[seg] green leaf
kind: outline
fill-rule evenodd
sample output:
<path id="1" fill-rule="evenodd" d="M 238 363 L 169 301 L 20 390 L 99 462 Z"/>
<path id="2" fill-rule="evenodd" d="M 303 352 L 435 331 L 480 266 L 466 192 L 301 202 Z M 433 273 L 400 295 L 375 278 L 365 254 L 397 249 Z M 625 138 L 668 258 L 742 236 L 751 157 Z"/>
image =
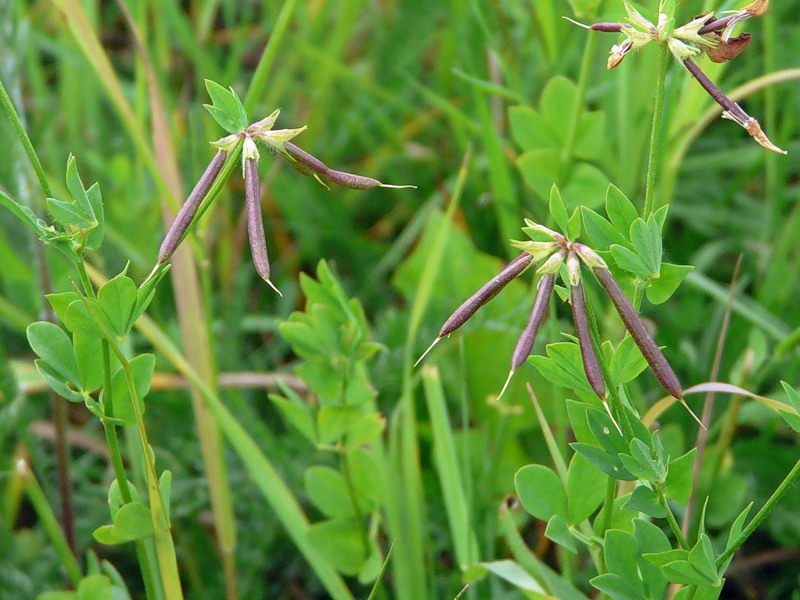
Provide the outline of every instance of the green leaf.
<path id="1" fill-rule="evenodd" d="M 708 584 L 693 586 L 686 586 L 679 590 L 674 596 L 674 600 L 718 600 L 723 589 L 725 580 L 721 579 L 718 585 Z"/>
<path id="2" fill-rule="evenodd" d="M 595 438 L 606 451 L 613 455 L 620 453 L 628 453 L 629 449 L 629 445 L 623 436 L 606 413 L 597 409 L 587 411 L 587 421 L 592 432 Z"/>
<path id="3" fill-rule="evenodd" d="M 70 383 L 66 382 L 62 375 L 53 370 L 47 362 L 40 359 L 34 361 L 35 366 L 47 384 L 60 396 L 71 402 L 83 402 L 88 399 L 81 393 L 76 391 L 80 386 L 76 383 Z"/>
<path id="4" fill-rule="evenodd" d="M 545 536 L 571 552 L 577 555 L 577 549 L 574 538 L 572 535 L 568 524 L 564 518 L 556 514 L 549 519 L 545 532 Z"/>
<path id="5" fill-rule="evenodd" d="M 589 238 L 594 249 L 599 250 L 606 250 L 613 244 L 624 246 L 628 246 L 628 241 L 613 224 L 593 210 L 585 206 L 581 208 L 586 234 Z"/>
<path id="6" fill-rule="evenodd" d="M 784 381 L 780 381 L 781 385 L 785 393 L 790 404 L 793 406 L 796 411 L 800 412 L 800 394 L 794 388 Z"/>
<path id="7" fill-rule="evenodd" d="M 655 552 L 646 552 L 641 556 L 656 567 L 661 568 L 667 564 L 677 561 L 683 561 L 688 560 L 688 550 L 682 549 L 672 549 Z"/>
<path id="8" fill-rule="evenodd" d="M 560 147 L 559 135 L 550 124 L 535 110 L 526 106 L 514 106 L 509 109 L 509 124 L 512 136 L 517 145 L 524 151 L 542 148 L 552 148 L 556 149 Z"/>
<path id="9" fill-rule="evenodd" d="M 346 454 L 350 475 L 356 493 L 358 505 L 363 514 L 371 512 L 380 506 L 384 499 L 386 483 L 384 470 L 372 452 L 362 448 L 349 450 Z"/>
<path id="10" fill-rule="evenodd" d="M 111 325 L 112 331 L 120 341 L 125 339 L 132 325 L 131 318 L 137 299 L 137 289 L 135 283 L 122 272 L 103 285 L 98 292 L 97 296 L 99 305 Z"/>
<path id="11" fill-rule="evenodd" d="M 515 476 L 515 487 L 523 507 L 532 515 L 544 521 L 549 520 L 553 515 L 557 515 L 566 521 L 567 515 L 567 496 L 559 478 L 552 470 L 541 465 L 528 465 L 518 470 Z"/>
<path id="12" fill-rule="evenodd" d="M 71 292 L 55 293 L 46 295 L 46 298 L 51 305 L 54 311 L 61 321 L 66 325 L 66 315 L 68 306 L 73 302 L 80 299 L 80 295 L 76 292 L 70 291 Z"/>
<path id="13" fill-rule="evenodd" d="M 330 444 L 338 441 L 362 415 L 361 410 L 353 406 L 345 406 L 337 405 L 335 406 L 327 406 L 320 409 L 317 415 L 317 427 L 320 443 L 325 444 Z"/>
<path id="14" fill-rule="evenodd" d="M 567 414 L 573 432 L 577 441 L 585 443 L 595 443 L 595 438 L 588 424 L 587 417 L 587 412 L 596 409 L 587 403 L 568 399 L 566 402 Z"/>
<path id="15" fill-rule="evenodd" d="M 570 444 L 571 447 L 586 458 L 599 469 L 605 473 L 619 480 L 633 480 L 638 479 L 627 471 L 617 457 L 608 453 L 594 445 L 579 442 Z"/>
<path id="16" fill-rule="evenodd" d="M 144 312 L 147 308 L 155 295 L 155 289 L 159 283 L 169 271 L 171 265 L 166 265 L 156 276 L 145 280 L 137 290 L 137 298 L 135 307 L 130 319 L 130 325 L 132 326 Z"/>
<path id="17" fill-rule="evenodd" d="M 545 594 L 545 590 L 528 572 L 515 562 L 509 559 L 496 561 L 479 563 L 492 573 L 520 589 L 538 594 Z"/>
<path id="18" fill-rule="evenodd" d="M 80 333 L 73 333 L 73 343 L 74 353 L 80 375 L 80 381 L 83 391 L 88 394 L 92 393 L 103 385 L 103 362 L 100 358 L 102 353 L 100 340 L 86 336 Z"/>
<path id="19" fill-rule="evenodd" d="M 24 205 L 20 204 L 4 193 L 0 190 L 0 203 L 7 208 L 10 212 L 38 235 L 39 237 L 44 238 L 49 232 L 41 223 L 39 218 L 35 215 L 31 209 Z"/>
<path id="20" fill-rule="evenodd" d="M 647 298 L 653 304 L 661 304 L 671 297 L 686 277 L 695 267 L 687 265 L 678 265 L 667 263 L 662 263 L 660 274 L 657 278 L 652 278 L 648 280 L 648 286 L 646 289 Z"/>
<path id="21" fill-rule="evenodd" d="M 246 113 L 242 104 L 233 90 L 227 90 L 215 82 L 207 79 L 206 78 L 205 82 L 208 93 L 214 106 L 204 105 L 211 115 L 221 127 L 230 133 L 237 133 L 244 130 L 248 126 Z"/>
<path id="22" fill-rule="evenodd" d="M 654 217 L 652 216 L 646 221 L 640 218 L 635 220 L 630 227 L 630 236 L 632 245 L 634 250 L 639 256 L 647 267 L 652 276 L 660 272 L 662 256 L 662 243 L 660 230 Z"/>
<path id="23" fill-rule="evenodd" d="M 641 555 L 648 553 L 655 553 L 669 551 L 671 547 L 669 540 L 662 530 L 656 525 L 648 521 L 639 518 L 633 520 L 634 528 L 634 536 L 637 540 L 639 557 L 638 564 L 640 576 L 648 598 L 660 598 L 667 584 L 666 578 L 662 575 L 661 570 Z"/>
<path id="24" fill-rule="evenodd" d="M 538 148 L 523 153 L 517 160 L 517 165 L 527 186 L 529 187 L 542 199 L 548 198 L 548 191 L 555 181 L 561 180 L 565 169 L 561 159 L 561 155 L 559 150 L 543 148 Z"/>
<path id="25" fill-rule="evenodd" d="M 682 456 L 670 462 L 666 482 L 665 492 L 667 497 L 675 500 L 681 504 L 685 504 L 691 496 L 692 488 L 692 472 L 698 449 L 694 448 Z"/>
<path id="26" fill-rule="evenodd" d="M 568 238 L 573 240 L 578 239 L 581 235 L 581 207 L 579 206 L 574 209 L 569 221 Z"/>
<path id="27" fill-rule="evenodd" d="M 602 206 L 602 192 L 608 185 L 609 181 L 607 176 L 594 165 L 583 162 L 577 162 L 571 170 L 567 183 L 562 187 L 562 191 L 565 204 L 570 210 L 585 205 L 593 208 Z"/>
<path id="28" fill-rule="evenodd" d="M 132 425 L 136 423 L 136 416 L 124 367 L 120 366 L 112 375 L 111 382 L 113 409 L 113 416 L 121 421 L 126 425 Z M 155 357 L 151 354 L 143 354 L 137 356 L 129 361 L 129 367 L 131 371 L 138 402 L 139 411 L 144 415 L 145 407 L 144 398 L 149 391 L 155 364 Z"/>
<path id="29" fill-rule="evenodd" d="M 98 183 L 94 183 L 86 192 L 94 215 L 95 225 L 90 232 L 86 242 L 86 248 L 93 250 L 98 249 L 101 245 L 104 238 L 104 212 L 101 193 Z"/>
<path id="30" fill-rule="evenodd" d="M 91 229 L 95 224 L 94 218 L 84 213 L 75 203 L 59 200 L 52 198 L 47 198 L 47 207 L 55 222 L 65 229 L 72 227 L 79 229 Z"/>
<path id="31" fill-rule="evenodd" d="M 111 332 L 111 326 L 96 300 L 91 298 L 80 297 L 79 299 L 74 301 L 67 306 L 64 322 L 66 328 L 74 333 L 79 333 L 88 337 L 99 339 L 105 339 L 105 336 L 100 326 L 95 321 L 95 316 L 100 320 L 103 326 L 107 331 Z"/>
<path id="32" fill-rule="evenodd" d="M 622 246 L 614 244 L 610 248 L 612 256 L 616 264 L 623 270 L 638 276 L 644 279 L 650 277 L 653 273 L 650 268 L 637 253 L 630 250 Z"/>
<path id="33" fill-rule="evenodd" d="M 632 224 L 638 217 L 638 212 L 633 204 L 621 190 L 611 183 L 606 190 L 606 199 L 605 206 L 608 217 L 616 229 L 627 237 L 629 231 Z"/>
<path id="34" fill-rule="evenodd" d="M 342 518 L 346 519 L 355 516 L 354 509 L 345 479 L 338 471 L 326 466 L 312 466 L 307 469 L 304 474 L 305 489 L 312 503 L 327 517 Z"/>
<path id="35" fill-rule="evenodd" d="M 362 532 L 359 526 L 352 520 L 332 519 L 311 525 L 306 534 L 307 540 L 328 560 L 333 564 L 336 569 L 346 575 L 358 575 L 366 558 L 366 553 L 362 539 Z"/>
<path id="36" fill-rule="evenodd" d="M 626 336 L 617 347 L 609 364 L 609 373 L 614 386 L 618 386 L 629 382 L 633 380 L 647 368 L 648 364 L 632 337 Z"/>
<path id="37" fill-rule="evenodd" d="M 688 558 L 689 562 L 692 566 L 696 570 L 711 583 L 716 583 L 719 578 L 715 564 L 716 558 L 710 539 L 707 534 L 701 533 L 697 542 L 694 547 L 690 550 Z"/>
<path id="38" fill-rule="evenodd" d="M 149 509 L 143 504 L 139 502 L 131 502 L 122 506 L 115 514 L 112 525 L 101 526 L 93 532 L 93 537 L 100 543 L 107 545 L 118 544 L 145 538 L 153 534 L 153 527 L 152 516 Z"/>
<path id="39" fill-rule="evenodd" d="M 562 233 L 569 236 L 569 217 L 561 195 L 557 186 L 553 184 L 550 189 L 549 202 L 549 211 Z"/>
<path id="40" fill-rule="evenodd" d="M 40 321 L 29 325 L 27 329 L 27 338 L 32 349 L 49 368 L 49 373 L 53 375 L 66 384 L 70 384 L 76 389 L 80 387 L 81 378 L 70 338 L 61 328 L 54 324 L 48 322 Z"/>
<path id="41" fill-rule="evenodd" d="M 358 419 L 354 421 L 348 430 L 345 444 L 347 448 L 356 448 L 372 442 L 378 438 L 386 427 L 386 420 L 378 413 L 369 413 L 363 415 Z"/>
<path id="42" fill-rule="evenodd" d="M 638 563 L 639 554 L 637 542 L 633 535 L 625 531 L 611 529 L 606 532 L 604 542 L 604 553 L 606 565 L 609 572 L 617 574 L 631 582 L 639 582 Z"/>
<path id="43" fill-rule="evenodd" d="M 569 523 L 577 525 L 592 515 L 602 502 L 605 494 L 607 476 L 582 455 L 576 453 L 572 458 L 569 465 L 567 476 L 567 500 L 569 511 Z"/>
<path id="44" fill-rule="evenodd" d="M 313 444 L 317 443 L 314 421 L 311 409 L 303 401 L 297 402 L 283 398 L 274 394 L 270 394 L 269 398 L 279 410 L 288 423 L 294 427 L 308 440 Z"/>
<path id="45" fill-rule="evenodd" d="M 644 485 L 640 485 L 633 490 L 624 506 L 625 509 L 641 512 L 656 518 L 665 518 L 666 512 L 659 502 L 657 494 L 651 489 Z"/>
<path id="46" fill-rule="evenodd" d="M 77 162 L 74 155 L 70 154 L 68 158 L 66 172 L 66 183 L 69 191 L 75 202 L 76 206 L 91 223 L 96 220 L 93 208 L 77 169 Z"/>
<path id="47" fill-rule="evenodd" d="M 546 346 L 547 357 L 539 356 L 532 356 L 527 359 L 547 380 L 557 385 L 570 388 L 588 395 L 594 394 L 584 372 L 579 346 L 571 342 L 557 342 Z"/>
<path id="48" fill-rule="evenodd" d="M 642 591 L 629 580 L 614 573 L 605 573 L 590 580 L 591 585 L 614 600 L 643 600 Z"/>
<path id="49" fill-rule="evenodd" d="M 664 575 L 670 582 L 688 585 L 701 585 L 707 583 L 707 580 L 687 561 L 680 560 L 666 564 L 661 568 Z"/>
<path id="50" fill-rule="evenodd" d="M 95 575 L 88 575 L 81 580 L 78 587 L 77 596 L 78 600 L 112 600 L 113 596 L 111 582 L 106 576 L 97 574 Z"/>

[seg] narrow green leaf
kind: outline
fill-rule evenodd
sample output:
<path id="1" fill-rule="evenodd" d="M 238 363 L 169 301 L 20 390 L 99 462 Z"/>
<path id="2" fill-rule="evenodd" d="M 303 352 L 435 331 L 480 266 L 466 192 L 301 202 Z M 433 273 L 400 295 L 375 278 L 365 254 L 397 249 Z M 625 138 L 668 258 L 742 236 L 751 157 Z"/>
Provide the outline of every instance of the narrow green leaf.
<path id="1" fill-rule="evenodd" d="M 633 204 L 621 190 L 612 184 L 607 187 L 605 207 L 608 217 L 616 229 L 627 237 L 629 231 L 632 224 L 638 217 L 638 212 Z"/>
<path id="2" fill-rule="evenodd" d="M 626 336 L 617 347 L 609 364 L 609 371 L 612 381 L 615 386 L 621 385 L 629 382 L 633 380 L 647 368 L 648 364 L 632 337 Z"/>
<path id="3" fill-rule="evenodd" d="M 700 585 L 708 583 L 707 579 L 702 576 L 688 561 L 681 560 L 669 563 L 662 567 L 662 571 L 664 575 L 670 582 L 688 585 Z"/>
<path id="4" fill-rule="evenodd" d="M 603 501 L 607 476 L 582 455 L 576 453 L 570 462 L 567 478 L 567 497 L 569 513 L 569 522 L 575 526 L 593 514 Z"/>
<path id="5" fill-rule="evenodd" d="M 124 272 L 107 281 L 99 290 L 97 296 L 100 307 L 110 323 L 114 334 L 121 340 L 126 338 L 132 324 L 131 319 L 137 300 L 137 289 L 135 283 Z"/>
<path id="6" fill-rule="evenodd" d="M 27 337 L 32 350 L 49 366 L 51 371 L 62 381 L 71 383 L 77 388 L 81 379 L 79 370 L 76 362 L 71 340 L 64 330 L 52 323 L 41 321 L 29 325 L 27 329 Z"/>
<path id="7" fill-rule="evenodd" d="M 96 223 L 92 218 L 81 210 L 75 203 L 63 201 L 52 198 L 47 198 L 47 207 L 54 220 L 63 228 L 67 229 L 71 228 L 88 229 L 92 228 Z"/>
<path id="8" fill-rule="evenodd" d="M 701 533 L 697 542 L 694 547 L 690 550 L 688 558 L 689 562 L 692 566 L 696 570 L 711 583 L 716 583 L 719 578 L 715 564 L 716 558 L 710 539 L 707 534 Z"/>
<path id="9" fill-rule="evenodd" d="M 556 514 L 549 519 L 545 532 L 545 537 L 553 541 L 574 554 L 577 554 L 577 548 L 575 541 L 568 524 L 564 518 Z"/>
<path id="10" fill-rule="evenodd" d="M 622 246 L 614 244 L 610 248 L 611 254 L 615 262 L 620 268 L 644 279 L 648 278 L 654 273 L 638 254 Z"/>
<path id="11" fill-rule="evenodd" d="M 303 435 L 307 440 L 313 444 L 317 444 L 316 434 L 313 416 L 310 408 L 304 403 L 300 403 L 294 402 L 270 393 L 269 398 L 279 410 L 285 419 Z"/>
<path id="12" fill-rule="evenodd" d="M 569 216 L 560 192 L 557 186 L 553 184 L 550 189 L 549 210 L 551 215 L 564 235 L 569 235 Z"/>
<path id="13" fill-rule="evenodd" d="M 592 209 L 584 206 L 581 209 L 586 234 L 589 238 L 595 250 L 608 250 L 612 244 L 627 246 L 629 243 L 625 236 L 610 222 Z"/>

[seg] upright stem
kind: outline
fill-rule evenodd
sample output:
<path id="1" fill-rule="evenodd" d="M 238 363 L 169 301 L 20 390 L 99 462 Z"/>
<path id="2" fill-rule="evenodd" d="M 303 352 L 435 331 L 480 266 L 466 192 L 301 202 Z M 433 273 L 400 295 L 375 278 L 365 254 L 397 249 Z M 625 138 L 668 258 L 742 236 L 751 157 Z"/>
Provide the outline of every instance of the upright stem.
<path id="1" fill-rule="evenodd" d="M 595 56 L 597 43 L 597 35 L 589 35 L 584 49 L 577 86 L 577 91 L 567 134 L 566 142 L 562 152 L 562 162 L 569 166 L 573 157 L 575 146 L 577 142 L 577 136 L 580 129 L 580 120 L 584 110 L 584 104 L 593 60 Z"/>
<path id="2" fill-rule="evenodd" d="M 656 78 L 656 93 L 654 102 L 653 117 L 650 139 L 643 215 L 646 220 L 654 211 L 654 201 L 657 161 L 659 153 L 663 108 L 666 72 L 669 50 L 665 44 L 661 49 Z"/>
<path id="3" fill-rule="evenodd" d="M 720 568 L 739 548 L 763 521 L 769 514 L 789 489 L 792 488 L 796 480 L 800 474 L 800 460 L 798 460 L 787 476 L 769 498 L 761 509 L 745 528 L 732 544 L 719 556 L 716 562 L 717 568 Z"/>

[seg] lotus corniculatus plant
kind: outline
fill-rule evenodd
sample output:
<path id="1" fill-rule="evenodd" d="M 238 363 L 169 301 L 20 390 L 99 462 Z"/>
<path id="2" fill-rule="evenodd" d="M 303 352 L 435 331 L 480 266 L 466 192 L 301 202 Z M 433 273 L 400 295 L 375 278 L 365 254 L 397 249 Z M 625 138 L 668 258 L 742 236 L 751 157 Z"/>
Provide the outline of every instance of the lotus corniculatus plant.
<path id="1" fill-rule="evenodd" d="M 672 55 L 698 82 L 723 110 L 722 116 L 737 123 L 764 148 L 779 154 L 787 154 L 768 139 L 757 120 L 748 115 L 741 107 L 722 92 L 704 73 L 694 59 L 704 53 L 712 62 L 723 63 L 734 59 L 748 46 L 752 35 L 746 32 L 732 38 L 733 27 L 745 20 L 763 15 L 768 8 L 769 0 L 756 0 L 741 10 L 731 11 L 719 19 L 712 11 L 699 16 L 679 27 L 674 27 L 673 20 L 663 13 L 659 14 L 657 24 L 653 24 L 626 2 L 628 22 L 603 22 L 587 25 L 566 19 L 589 30 L 622 34 L 619 43 L 612 46 L 607 65 L 609 69 L 617 67 L 629 53 L 654 41 L 661 45 L 666 43 Z"/>
<path id="2" fill-rule="evenodd" d="M 641 318 L 616 281 L 603 258 L 586 245 L 569 240 L 562 234 L 526 219 L 526 232 L 534 234 L 538 240 L 511 242 L 523 252 L 469 298 L 445 321 L 436 338 L 417 361 L 418 364 L 440 340 L 460 327 L 516 277 L 534 265 L 539 265 L 535 273 L 540 276 L 533 307 L 528 322 L 512 353 L 510 370 L 500 394 L 504 393 L 516 370 L 522 366 L 530 354 L 540 327 L 546 315 L 556 278 L 565 264 L 572 314 L 584 369 L 589 385 L 611 415 L 606 399 L 607 394 L 606 383 L 588 321 L 582 277 L 582 265 L 588 269 L 607 294 L 631 337 L 638 347 L 660 385 L 683 405 L 699 423 L 699 419 L 684 402 L 682 387 L 667 359 L 656 344 Z M 540 241 L 541 237 L 549 237 L 551 241 Z"/>

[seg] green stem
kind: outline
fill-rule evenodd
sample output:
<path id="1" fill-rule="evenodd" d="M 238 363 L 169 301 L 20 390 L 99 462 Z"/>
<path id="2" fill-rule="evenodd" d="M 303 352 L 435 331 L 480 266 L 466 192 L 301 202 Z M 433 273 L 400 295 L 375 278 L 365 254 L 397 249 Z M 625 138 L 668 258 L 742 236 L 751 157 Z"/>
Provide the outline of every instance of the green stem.
<path id="1" fill-rule="evenodd" d="M 35 172 L 43 191 L 45 197 L 51 197 L 52 193 L 50 188 L 42 165 L 30 139 L 12 102 L 1 80 L 0 81 L 0 104 L 5 112 L 18 136 Z"/>
<path id="2" fill-rule="evenodd" d="M 592 64 L 595 55 L 597 44 L 597 35 L 589 35 L 583 53 L 577 86 L 577 91 L 567 132 L 567 135 L 561 158 L 563 164 L 569 166 L 573 158 L 577 138 L 580 128 L 580 123 L 581 117 L 584 111 L 584 106 Z"/>
<path id="3" fill-rule="evenodd" d="M 614 503 L 617 489 L 617 481 L 613 476 L 608 476 L 604 505 L 599 518 L 601 526 L 600 529 L 601 534 L 610 529 L 613 516 Z"/>
<path id="4" fill-rule="evenodd" d="M 794 484 L 800 474 L 800 460 L 798 460 L 782 482 L 755 516 L 736 539 L 726 549 L 717 559 L 716 564 L 717 568 L 721 568 L 732 555 L 738 550 L 747 539 L 764 520 L 786 493 Z"/>
<path id="5" fill-rule="evenodd" d="M 669 50 L 665 44 L 661 50 L 656 77 L 656 93 L 654 102 L 653 117 L 650 139 L 648 162 L 646 178 L 646 186 L 643 215 L 646 220 L 654 212 L 655 206 L 654 199 L 656 179 L 656 173 L 662 124 L 662 119 L 666 73 Z"/>
<path id="6" fill-rule="evenodd" d="M 683 549 L 688 549 L 689 546 L 681 531 L 680 527 L 669 505 L 662 486 L 656 490 L 657 492 L 659 502 L 666 512 L 666 518 L 670 528 Z"/>
<path id="7" fill-rule="evenodd" d="M 67 541 L 35 475 L 30 469 L 26 461 L 20 459 L 16 465 L 16 469 L 25 483 L 25 491 L 44 529 L 48 535 L 73 587 L 77 588 L 82 578 L 80 567 Z"/>

